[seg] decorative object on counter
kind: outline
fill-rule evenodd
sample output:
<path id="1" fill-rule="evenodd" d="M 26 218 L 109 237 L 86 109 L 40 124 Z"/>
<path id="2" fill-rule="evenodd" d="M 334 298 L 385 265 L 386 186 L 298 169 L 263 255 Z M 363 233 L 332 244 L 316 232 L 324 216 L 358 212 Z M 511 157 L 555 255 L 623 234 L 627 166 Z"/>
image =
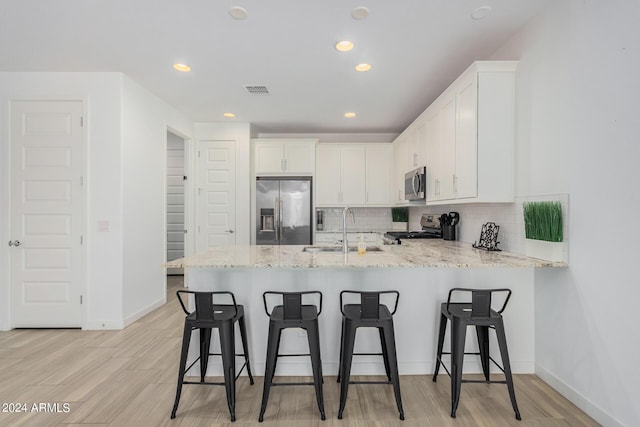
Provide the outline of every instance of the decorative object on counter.
<path id="1" fill-rule="evenodd" d="M 398 208 L 392 208 L 392 231 L 408 231 L 408 208 L 400 207 Z"/>
<path id="2" fill-rule="evenodd" d="M 523 211 L 525 230 L 525 252 L 527 256 L 557 262 L 564 261 L 563 225 L 562 214 L 562 207 L 560 201 L 534 201 L 523 203 Z"/>
<path id="3" fill-rule="evenodd" d="M 458 212 L 450 212 L 447 214 L 442 214 L 440 217 L 440 222 L 442 230 L 442 238 L 445 240 L 449 240 L 451 241 L 456 240 L 456 226 L 460 220 L 460 216 Z"/>
<path id="4" fill-rule="evenodd" d="M 502 251 L 498 247 L 499 241 L 497 240 L 500 227 L 493 222 L 488 222 L 483 224 L 481 230 L 480 238 L 478 242 L 474 242 L 473 248 L 486 250 L 489 251 Z"/>

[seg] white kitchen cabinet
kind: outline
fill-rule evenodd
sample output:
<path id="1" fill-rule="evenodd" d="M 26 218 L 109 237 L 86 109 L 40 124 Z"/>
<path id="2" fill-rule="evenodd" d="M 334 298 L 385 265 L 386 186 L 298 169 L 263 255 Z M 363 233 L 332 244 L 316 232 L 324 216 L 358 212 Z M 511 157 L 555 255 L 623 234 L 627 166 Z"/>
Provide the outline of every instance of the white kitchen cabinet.
<path id="1" fill-rule="evenodd" d="M 321 206 L 339 206 L 341 203 L 340 199 L 341 193 L 341 180 L 340 165 L 341 159 L 340 157 L 341 151 L 339 146 L 335 144 L 319 144 L 316 149 L 316 205 Z"/>
<path id="2" fill-rule="evenodd" d="M 449 200 L 455 197 L 455 162 L 456 110 L 456 103 L 455 94 L 449 97 L 444 99 L 442 103 L 436 105 L 437 112 L 433 125 L 437 127 L 434 133 L 436 139 L 429 141 L 427 154 L 429 159 L 427 162 L 427 171 L 431 170 L 431 174 L 427 176 L 427 179 L 431 178 L 434 182 L 427 184 L 427 188 L 432 187 L 434 191 L 427 200 Z"/>
<path id="3" fill-rule="evenodd" d="M 467 80 L 463 80 L 461 85 L 456 91 L 456 110 L 454 151 L 453 153 L 455 158 L 453 188 L 453 195 L 459 199 L 476 197 L 478 193 L 478 179 L 477 108 L 477 80 L 473 74 Z"/>
<path id="4" fill-rule="evenodd" d="M 341 188 L 341 193 L 340 197 L 341 205 L 364 205 L 366 202 L 366 159 L 365 146 L 360 145 L 347 145 L 341 147 L 341 160 L 340 164 Z"/>
<path id="5" fill-rule="evenodd" d="M 391 202 L 390 198 L 392 171 L 391 165 L 392 151 L 390 144 L 375 144 L 366 146 L 366 196 L 365 201 L 368 206 L 376 205 L 379 206 L 388 206 Z"/>
<path id="6" fill-rule="evenodd" d="M 254 166 L 255 176 L 272 175 L 298 175 L 313 176 L 315 172 L 315 147 L 317 140 L 260 140 L 253 140 Z"/>
<path id="7" fill-rule="evenodd" d="M 405 205 L 409 202 L 405 199 L 404 192 L 404 176 L 410 169 L 408 165 L 408 140 L 406 134 L 402 134 L 396 138 L 393 143 L 394 162 L 393 173 L 393 178 L 392 180 L 394 184 L 392 197 L 395 205 Z"/>
<path id="8" fill-rule="evenodd" d="M 423 113 L 426 123 L 427 204 L 502 202 L 513 202 L 514 196 L 514 77 L 517 61 L 483 61 L 475 63 L 464 73 Z"/>
<path id="9" fill-rule="evenodd" d="M 408 133 L 407 145 L 408 162 L 407 164 L 409 168 L 406 172 L 426 165 L 426 121 L 423 117 L 419 117 L 419 119 L 413 122 L 411 126 L 407 129 Z"/>
<path id="10" fill-rule="evenodd" d="M 404 199 L 404 178 L 406 173 L 418 168 L 426 166 L 427 136 L 427 121 L 424 115 L 417 119 L 397 137 L 393 144 L 394 166 L 392 179 L 393 183 L 391 199 L 395 205 L 406 205 L 410 202 Z"/>
<path id="11" fill-rule="evenodd" d="M 389 198 L 391 169 L 391 144 L 332 144 L 318 144 L 316 151 L 316 205 L 328 207 L 334 206 L 388 206 L 390 202 Z"/>

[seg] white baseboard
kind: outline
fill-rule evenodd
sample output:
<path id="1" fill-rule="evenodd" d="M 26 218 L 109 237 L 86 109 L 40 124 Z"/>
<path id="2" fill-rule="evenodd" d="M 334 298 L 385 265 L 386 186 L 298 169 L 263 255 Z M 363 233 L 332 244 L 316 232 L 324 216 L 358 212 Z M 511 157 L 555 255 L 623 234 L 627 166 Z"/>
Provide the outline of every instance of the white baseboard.
<path id="1" fill-rule="evenodd" d="M 166 303 L 166 297 L 165 297 L 155 302 L 133 314 L 129 316 L 124 319 L 124 327 L 126 327 L 153 311 L 160 307 Z"/>
<path id="2" fill-rule="evenodd" d="M 624 425 L 576 390 L 540 365 L 536 363 L 535 368 L 535 372 L 537 376 L 591 417 L 599 423 L 607 427 L 624 427 Z"/>
<path id="3" fill-rule="evenodd" d="M 97 320 L 87 321 L 82 329 L 87 330 L 120 330 L 125 328 L 139 319 L 158 308 L 166 303 L 166 298 L 164 298 L 155 302 L 122 320 Z"/>

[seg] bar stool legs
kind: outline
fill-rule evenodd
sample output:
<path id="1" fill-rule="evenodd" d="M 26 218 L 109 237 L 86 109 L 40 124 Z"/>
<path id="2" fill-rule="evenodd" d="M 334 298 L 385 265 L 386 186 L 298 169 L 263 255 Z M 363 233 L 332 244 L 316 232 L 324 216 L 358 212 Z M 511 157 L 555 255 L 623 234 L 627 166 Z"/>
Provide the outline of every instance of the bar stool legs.
<path id="1" fill-rule="evenodd" d="M 177 385 L 176 395 L 170 418 L 175 419 L 180 400 L 183 384 L 196 384 L 225 385 L 227 402 L 231 421 L 235 421 L 235 397 L 236 389 L 235 385 L 236 377 L 246 366 L 250 384 L 254 384 L 249 360 L 246 328 L 244 316 L 244 306 L 236 304 L 234 295 L 230 292 L 225 291 L 217 292 L 199 292 L 183 290 L 178 290 L 177 296 L 183 310 L 186 315 L 185 319 Z M 205 381 L 209 358 L 213 355 L 222 356 L 222 366 L 224 378 L 224 383 Z M 199 330 L 199 357 L 188 368 L 186 364 L 191 337 L 193 330 Z M 235 325 L 237 321 L 239 325 L 243 349 L 244 363 L 236 375 Z M 187 372 L 198 360 L 200 364 L 200 381 L 185 381 L 184 377 Z M 221 353 L 210 353 L 211 337 L 213 328 L 218 329 Z M 213 304 L 213 296 L 222 294 L 229 296 L 232 300 L 233 304 Z M 194 299 L 196 310 L 192 311 L 188 310 L 183 299 L 182 294 L 191 295 Z"/>
<path id="2" fill-rule="evenodd" d="M 289 385 L 313 385 L 315 390 L 317 404 L 322 421 L 326 419 L 324 407 L 322 368 L 318 322 L 318 317 L 322 310 L 322 295 L 319 291 L 296 292 L 282 292 L 269 291 L 262 294 L 266 313 L 269 318 L 269 326 L 263 394 L 258 422 L 263 422 L 271 387 Z M 286 356 L 310 356 L 313 376 L 313 383 L 273 383 L 278 358 Z M 288 328 L 301 328 L 307 331 L 309 354 L 279 354 L 282 331 Z M 310 304 L 302 304 L 302 296 L 314 293 L 319 299 L 318 306 Z M 282 305 L 273 306 L 269 311 L 267 299 L 275 296 L 281 297 Z"/>
<path id="3" fill-rule="evenodd" d="M 520 414 L 516 400 L 512 377 L 512 373 L 510 367 L 510 363 L 506 341 L 506 337 L 502 320 L 496 324 L 496 332 L 502 360 L 505 375 L 510 398 L 515 414 L 516 420 L 521 420 Z"/>
<path id="4" fill-rule="evenodd" d="M 455 419 L 460 397 L 462 383 L 467 382 L 501 383 L 507 385 L 510 399 L 517 421 L 522 419 L 517 405 L 504 328 L 503 318 L 501 314 L 507 305 L 511 292 L 507 289 L 498 289 L 488 290 L 455 288 L 450 291 L 448 301 L 442 304 L 435 366 L 432 380 L 436 383 L 439 370 L 442 365 L 442 354 L 451 354 L 451 372 L 447 371 L 451 377 L 451 417 Z M 469 354 L 479 354 L 483 371 L 484 381 L 462 379 L 466 332 L 467 326 L 475 326 L 478 343 L 479 352 Z M 495 329 L 503 366 L 498 365 L 490 355 L 489 342 L 489 328 Z M 497 311 L 491 308 L 491 295 L 495 292 L 506 292 L 507 296 L 501 309 Z M 451 302 L 452 293 L 457 291 L 470 292 L 472 296 L 472 303 Z M 490 381 L 490 362 L 495 363 L 504 373 L 505 381 Z M 442 352 L 448 320 L 451 320 L 451 353 Z"/>
<path id="5" fill-rule="evenodd" d="M 314 383 L 317 405 L 321 415 L 321 420 L 325 420 L 326 418 L 324 407 L 323 390 L 323 385 L 322 364 L 320 354 L 320 346 L 318 326 L 317 323 L 310 323 L 307 329 L 307 334 L 309 345 L 313 374 Z"/>
<path id="6" fill-rule="evenodd" d="M 234 352 L 235 338 L 234 329 L 232 323 L 224 323 L 219 329 L 221 347 L 223 371 L 228 406 L 230 414 L 230 418 L 232 422 L 236 420 L 235 411 L 235 350 Z"/>
<path id="7" fill-rule="evenodd" d="M 185 323 L 184 328 L 183 334 L 181 355 L 180 360 L 178 380 L 177 387 L 176 395 L 173 408 L 171 414 L 171 419 L 175 419 L 181 395 L 181 392 L 184 381 L 184 376 L 186 367 L 186 363 L 192 330 L 192 329 L 189 325 Z"/>
<path id="8" fill-rule="evenodd" d="M 262 403 L 259 418 L 259 422 L 262 422 L 267 405 L 270 391 L 275 371 L 278 351 L 278 346 L 272 345 L 274 338 L 279 345 L 281 329 L 276 326 L 273 322 L 270 322 L 268 336 L 267 353 L 266 357 L 264 381 Z"/>
<path id="9" fill-rule="evenodd" d="M 451 375 L 451 417 L 456 418 L 456 412 L 459 402 L 461 389 L 464 354 L 464 347 L 466 336 L 466 324 L 453 317 L 452 324 L 452 339 L 452 351 L 451 358 L 452 362 Z"/>
<path id="10" fill-rule="evenodd" d="M 340 358 L 338 381 L 341 385 L 340 401 L 338 415 L 338 419 L 342 419 L 347 400 L 349 384 L 392 384 L 400 419 L 404 421 L 404 413 L 401 398 L 393 321 L 393 316 L 397 310 L 399 295 L 398 291 L 357 291 L 345 290 L 340 292 L 340 304 L 342 316 L 342 326 Z M 353 355 L 381 355 L 383 359 L 387 381 L 350 382 L 350 377 Z M 358 327 L 374 327 L 378 329 L 382 349 L 381 353 L 354 353 L 356 332 Z M 394 307 L 392 311 L 384 304 L 379 303 L 382 294 L 390 294 L 395 296 Z M 360 304 L 343 304 L 343 295 L 359 296 Z"/>
<path id="11" fill-rule="evenodd" d="M 384 338 L 383 353 L 385 356 L 389 370 L 387 374 L 393 385 L 394 393 L 400 420 L 404 420 L 404 412 L 402 404 L 400 389 L 396 350 L 395 343 L 395 337 L 393 323 L 384 326 L 379 329 L 384 330 Z"/>
<path id="12" fill-rule="evenodd" d="M 350 373 L 355 342 L 356 329 L 350 320 L 344 319 L 343 326 L 343 331 L 341 343 L 341 347 L 342 349 L 340 357 L 341 361 L 339 379 L 341 381 L 340 394 L 340 401 L 337 419 L 343 419 L 343 412 L 346 404 L 350 379 Z"/>

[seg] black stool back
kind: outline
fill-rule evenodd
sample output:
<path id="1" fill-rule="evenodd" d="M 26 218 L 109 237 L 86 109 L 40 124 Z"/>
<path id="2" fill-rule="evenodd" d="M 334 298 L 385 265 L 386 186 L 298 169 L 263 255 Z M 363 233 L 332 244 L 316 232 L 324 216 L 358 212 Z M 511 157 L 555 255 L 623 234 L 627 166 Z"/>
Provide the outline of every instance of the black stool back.
<path id="1" fill-rule="evenodd" d="M 455 418 L 460 396 L 461 384 L 467 382 L 501 383 L 507 385 L 510 398 L 517 420 L 521 419 L 516 400 L 511 371 L 502 314 L 511 296 L 511 289 L 482 289 L 452 288 L 449 293 L 447 302 L 441 304 L 441 316 L 436 360 L 433 380 L 435 383 L 441 364 L 451 377 L 451 417 Z M 480 355 L 485 381 L 472 380 L 462 380 L 462 373 L 464 354 Z M 465 353 L 464 349 L 466 336 L 466 330 L 469 325 L 475 325 L 479 348 L 479 353 Z M 495 329 L 503 366 L 499 365 L 490 355 L 489 342 L 489 329 Z M 505 381 L 490 381 L 490 361 L 505 373 Z M 491 308 L 492 298 L 495 293 L 507 294 L 502 307 L 497 311 Z M 451 320 L 451 352 L 443 352 L 447 320 Z M 471 295 L 471 302 L 452 302 L 452 295 L 462 293 Z M 442 362 L 442 354 L 451 354 L 451 373 Z"/>
<path id="2" fill-rule="evenodd" d="M 259 422 L 263 421 L 268 401 L 271 386 L 298 385 L 314 385 L 317 403 L 322 421 L 326 419 L 324 408 L 322 382 L 322 367 L 318 323 L 318 317 L 322 310 L 322 293 L 318 291 L 296 292 L 280 292 L 268 291 L 263 294 L 263 299 L 265 311 L 270 320 L 269 327 L 263 396 L 259 418 Z M 273 383 L 274 376 L 278 357 L 310 356 L 312 365 L 313 383 Z M 309 354 L 278 354 L 282 330 L 287 328 L 301 328 L 306 330 L 310 350 Z M 316 295 L 320 298 L 318 305 L 310 304 L 303 304 L 302 300 L 304 295 Z M 274 306 L 270 311 L 267 300 L 269 296 L 280 297 L 282 303 Z"/>
<path id="3" fill-rule="evenodd" d="M 337 419 L 342 419 L 343 413 L 346 403 L 349 384 L 392 384 L 399 413 L 400 419 L 404 421 L 404 413 L 401 398 L 393 322 L 393 315 L 396 313 L 399 299 L 399 291 L 376 291 L 366 292 L 346 290 L 340 293 L 340 306 L 342 314 L 342 329 L 339 370 L 337 381 L 341 383 L 340 405 Z M 382 355 L 388 381 L 381 382 L 377 381 L 350 381 L 350 374 L 353 355 Z M 378 329 L 382 348 L 382 353 L 354 353 L 356 330 L 360 327 L 374 327 Z M 380 295 L 390 294 L 395 296 L 394 308 L 391 312 L 386 304 L 380 304 Z M 343 297 L 350 294 L 360 296 L 360 304 L 344 304 Z"/>
<path id="4" fill-rule="evenodd" d="M 246 327 L 244 317 L 244 307 L 236 303 L 235 296 L 230 292 L 201 292 L 178 290 L 177 297 L 181 306 L 186 315 L 185 320 L 176 396 L 171 418 L 175 418 L 179 403 L 183 384 L 197 384 L 220 385 L 225 386 L 231 421 L 235 421 L 235 381 L 246 365 L 250 385 L 254 383 L 249 363 Z M 210 382 L 204 382 L 209 359 L 212 355 L 221 356 L 224 375 L 224 383 Z M 200 356 L 187 368 L 186 363 L 191 336 L 194 329 L 199 329 L 200 341 Z M 213 328 L 219 329 L 221 353 L 210 353 L 211 332 Z M 189 370 L 200 360 L 200 382 L 184 381 L 184 377 Z M 234 329 L 236 321 L 239 324 L 243 349 L 243 354 L 235 354 L 235 333 Z M 181 295 L 192 295 L 194 299 L 195 310 L 191 313 L 187 308 Z M 231 297 L 232 304 L 214 304 L 214 295 L 226 295 Z M 244 357 L 244 363 L 237 375 L 235 371 L 235 360 L 237 356 Z"/>

